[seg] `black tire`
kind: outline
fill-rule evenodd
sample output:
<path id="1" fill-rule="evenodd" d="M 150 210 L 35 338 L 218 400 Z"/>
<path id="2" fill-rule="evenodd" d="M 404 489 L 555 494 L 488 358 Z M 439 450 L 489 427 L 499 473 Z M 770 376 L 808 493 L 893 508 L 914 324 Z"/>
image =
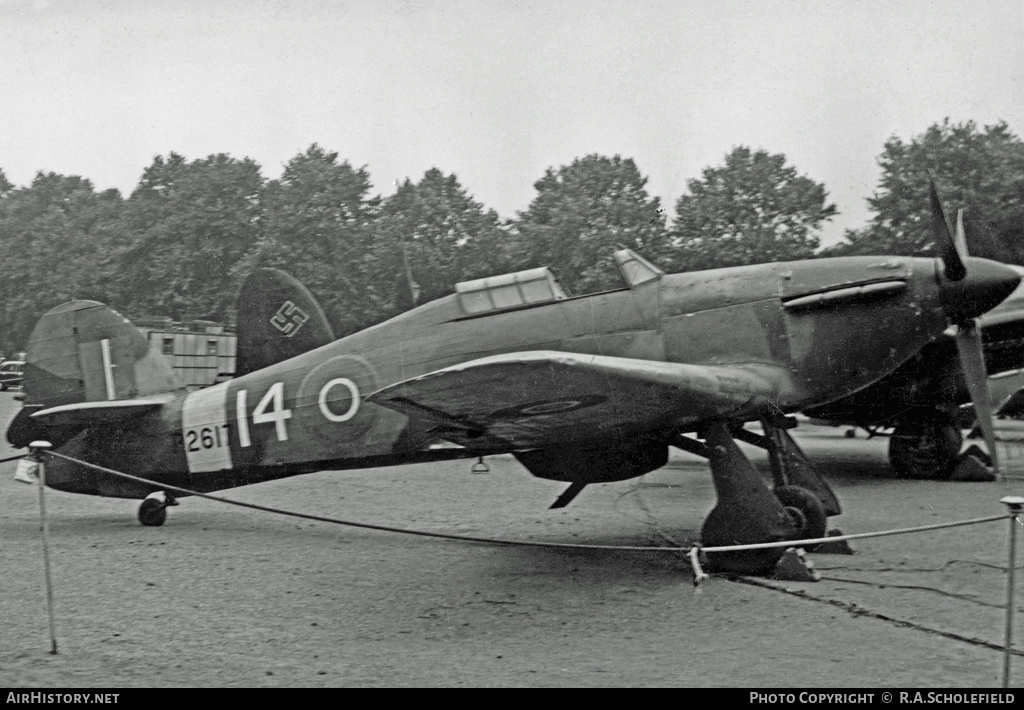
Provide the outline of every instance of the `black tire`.
<path id="1" fill-rule="evenodd" d="M 159 526 L 163 525 L 167 518 L 166 504 L 155 498 L 145 498 L 141 504 L 138 511 L 138 518 L 140 523 L 144 526 Z"/>
<path id="2" fill-rule="evenodd" d="M 804 488 L 796 486 L 782 486 L 773 490 L 774 494 L 783 506 L 794 525 L 794 533 L 789 539 L 795 540 L 825 538 L 827 523 L 827 517 L 821 501 L 810 491 Z"/>
<path id="3" fill-rule="evenodd" d="M 898 424 L 890 440 L 889 449 L 890 465 L 898 477 L 923 480 L 928 479 L 942 480 L 949 477 L 956 462 L 963 440 L 960 430 L 956 428 L 953 419 L 938 413 L 924 413 Z"/>
<path id="4" fill-rule="evenodd" d="M 713 572 L 744 575 L 766 575 L 774 568 L 783 554 L 783 548 L 767 548 L 753 550 L 707 553 L 708 569 Z M 703 545 L 709 547 L 726 546 L 736 544 L 737 540 L 736 534 L 737 518 L 733 512 L 716 505 L 708 515 L 701 529 L 701 540 Z M 761 540 L 741 539 L 745 542 L 773 542 L 777 540 L 777 535 Z"/>
<path id="5" fill-rule="evenodd" d="M 5 391 L 9 388 L 6 382 L 0 382 L 0 391 Z"/>

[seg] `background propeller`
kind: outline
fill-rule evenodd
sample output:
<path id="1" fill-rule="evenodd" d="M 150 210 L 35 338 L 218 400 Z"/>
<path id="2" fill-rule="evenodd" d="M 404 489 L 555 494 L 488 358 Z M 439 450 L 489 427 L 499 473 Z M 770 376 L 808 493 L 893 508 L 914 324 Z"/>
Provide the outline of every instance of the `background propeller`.
<path id="1" fill-rule="evenodd" d="M 978 421 L 982 431 L 994 471 L 998 472 L 999 468 L 991 401 L 981 333 L 974 318 L 953 318 L 957 329 L 955 340 L 962 370 Z M 934 239 L 943 263 L 945 280 L 956 282 L 963 280 L 967 275 L 967 262 L 968 256 L 962 209 L 958 211 L 955 231 L 951 228 L 938 195 L 933 180 L 930 186 L 932 209 L 932 222 Z"/>

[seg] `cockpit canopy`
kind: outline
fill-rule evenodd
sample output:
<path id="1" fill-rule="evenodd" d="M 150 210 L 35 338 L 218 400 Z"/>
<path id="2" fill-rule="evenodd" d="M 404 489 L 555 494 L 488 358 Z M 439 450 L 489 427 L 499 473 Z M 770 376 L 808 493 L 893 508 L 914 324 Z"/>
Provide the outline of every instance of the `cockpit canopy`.
<path id="1" fill-rule="evenodd" d="M 519 308 L 567 299 L 571 296 L 560 283 L 549 267 L 541 267 L 513 273 L 456 283 L 456 290 L 461 307 L 468 316 Z M 614 258 L 625 283 L 630 289 L 661 277 L 664 272 L 628 248 L 614 252 Z"/>
<path id="2" fill-rule="evenodd" d="M 456 289 L 460 303 L 465 313 L 472 315 L 567 299 L 568 295 L 552 271 L 547 266 L 534 269 L 458 283 Z"/>

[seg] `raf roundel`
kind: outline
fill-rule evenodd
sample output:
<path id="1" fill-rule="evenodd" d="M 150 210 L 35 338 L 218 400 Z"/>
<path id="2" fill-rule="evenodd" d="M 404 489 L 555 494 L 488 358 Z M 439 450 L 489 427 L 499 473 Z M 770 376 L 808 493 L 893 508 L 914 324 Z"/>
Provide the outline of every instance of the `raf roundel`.
<path id="1" fill-rule="evenodd" d="M 492 412 L 491 417 L 495 419 L 509 419 L 556 414 L 573 411 L 597 405 L 607 401 L 607 397 L 602 395 L 590 394 L 575 397 L 571 399 L 545 400 L 530 402 Z"/>
<path id="2" fill-rule="evenodd" d="M 321 388 L 318 399 L 319 408 L 324 417 L 333 422 L 343 422 L 352 419 L 358 412 L 361 401 L 359 387 L 349 378 L 342 377 L 332 379 Z M 348 406 L 343 413 L 338 414 L 333 411 L 331 404 L 337 400 L 330 399 L 331 393 L 335 387 L 347 388 L 349 393 Z"/>
<path id="3" fill-rule="evenodd" d="M 301 413 L 303 429 L 326 441 L 340 442 L 355 441 L 369 430 L 375 419 L 375 408 L 365 406 L 365 396 L 379 388 L 377 374 L 365 359 L 356 356 L 344 355 L 329 359 L 311 370 L 301 382 L 297 399 L 298 409 Z"/>

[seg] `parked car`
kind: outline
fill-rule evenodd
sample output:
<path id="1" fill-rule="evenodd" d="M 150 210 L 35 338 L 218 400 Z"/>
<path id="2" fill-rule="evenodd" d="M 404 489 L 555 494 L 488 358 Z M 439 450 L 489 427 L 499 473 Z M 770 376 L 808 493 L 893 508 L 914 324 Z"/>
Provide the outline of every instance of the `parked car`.
<path id="1" fill-rule="evenodd" d="M 10 360 L 0 363 L 0 391 L 6 390 L 12 387 L 20 387 L 23 383 L 23 371 L 24 361 Z"/>

